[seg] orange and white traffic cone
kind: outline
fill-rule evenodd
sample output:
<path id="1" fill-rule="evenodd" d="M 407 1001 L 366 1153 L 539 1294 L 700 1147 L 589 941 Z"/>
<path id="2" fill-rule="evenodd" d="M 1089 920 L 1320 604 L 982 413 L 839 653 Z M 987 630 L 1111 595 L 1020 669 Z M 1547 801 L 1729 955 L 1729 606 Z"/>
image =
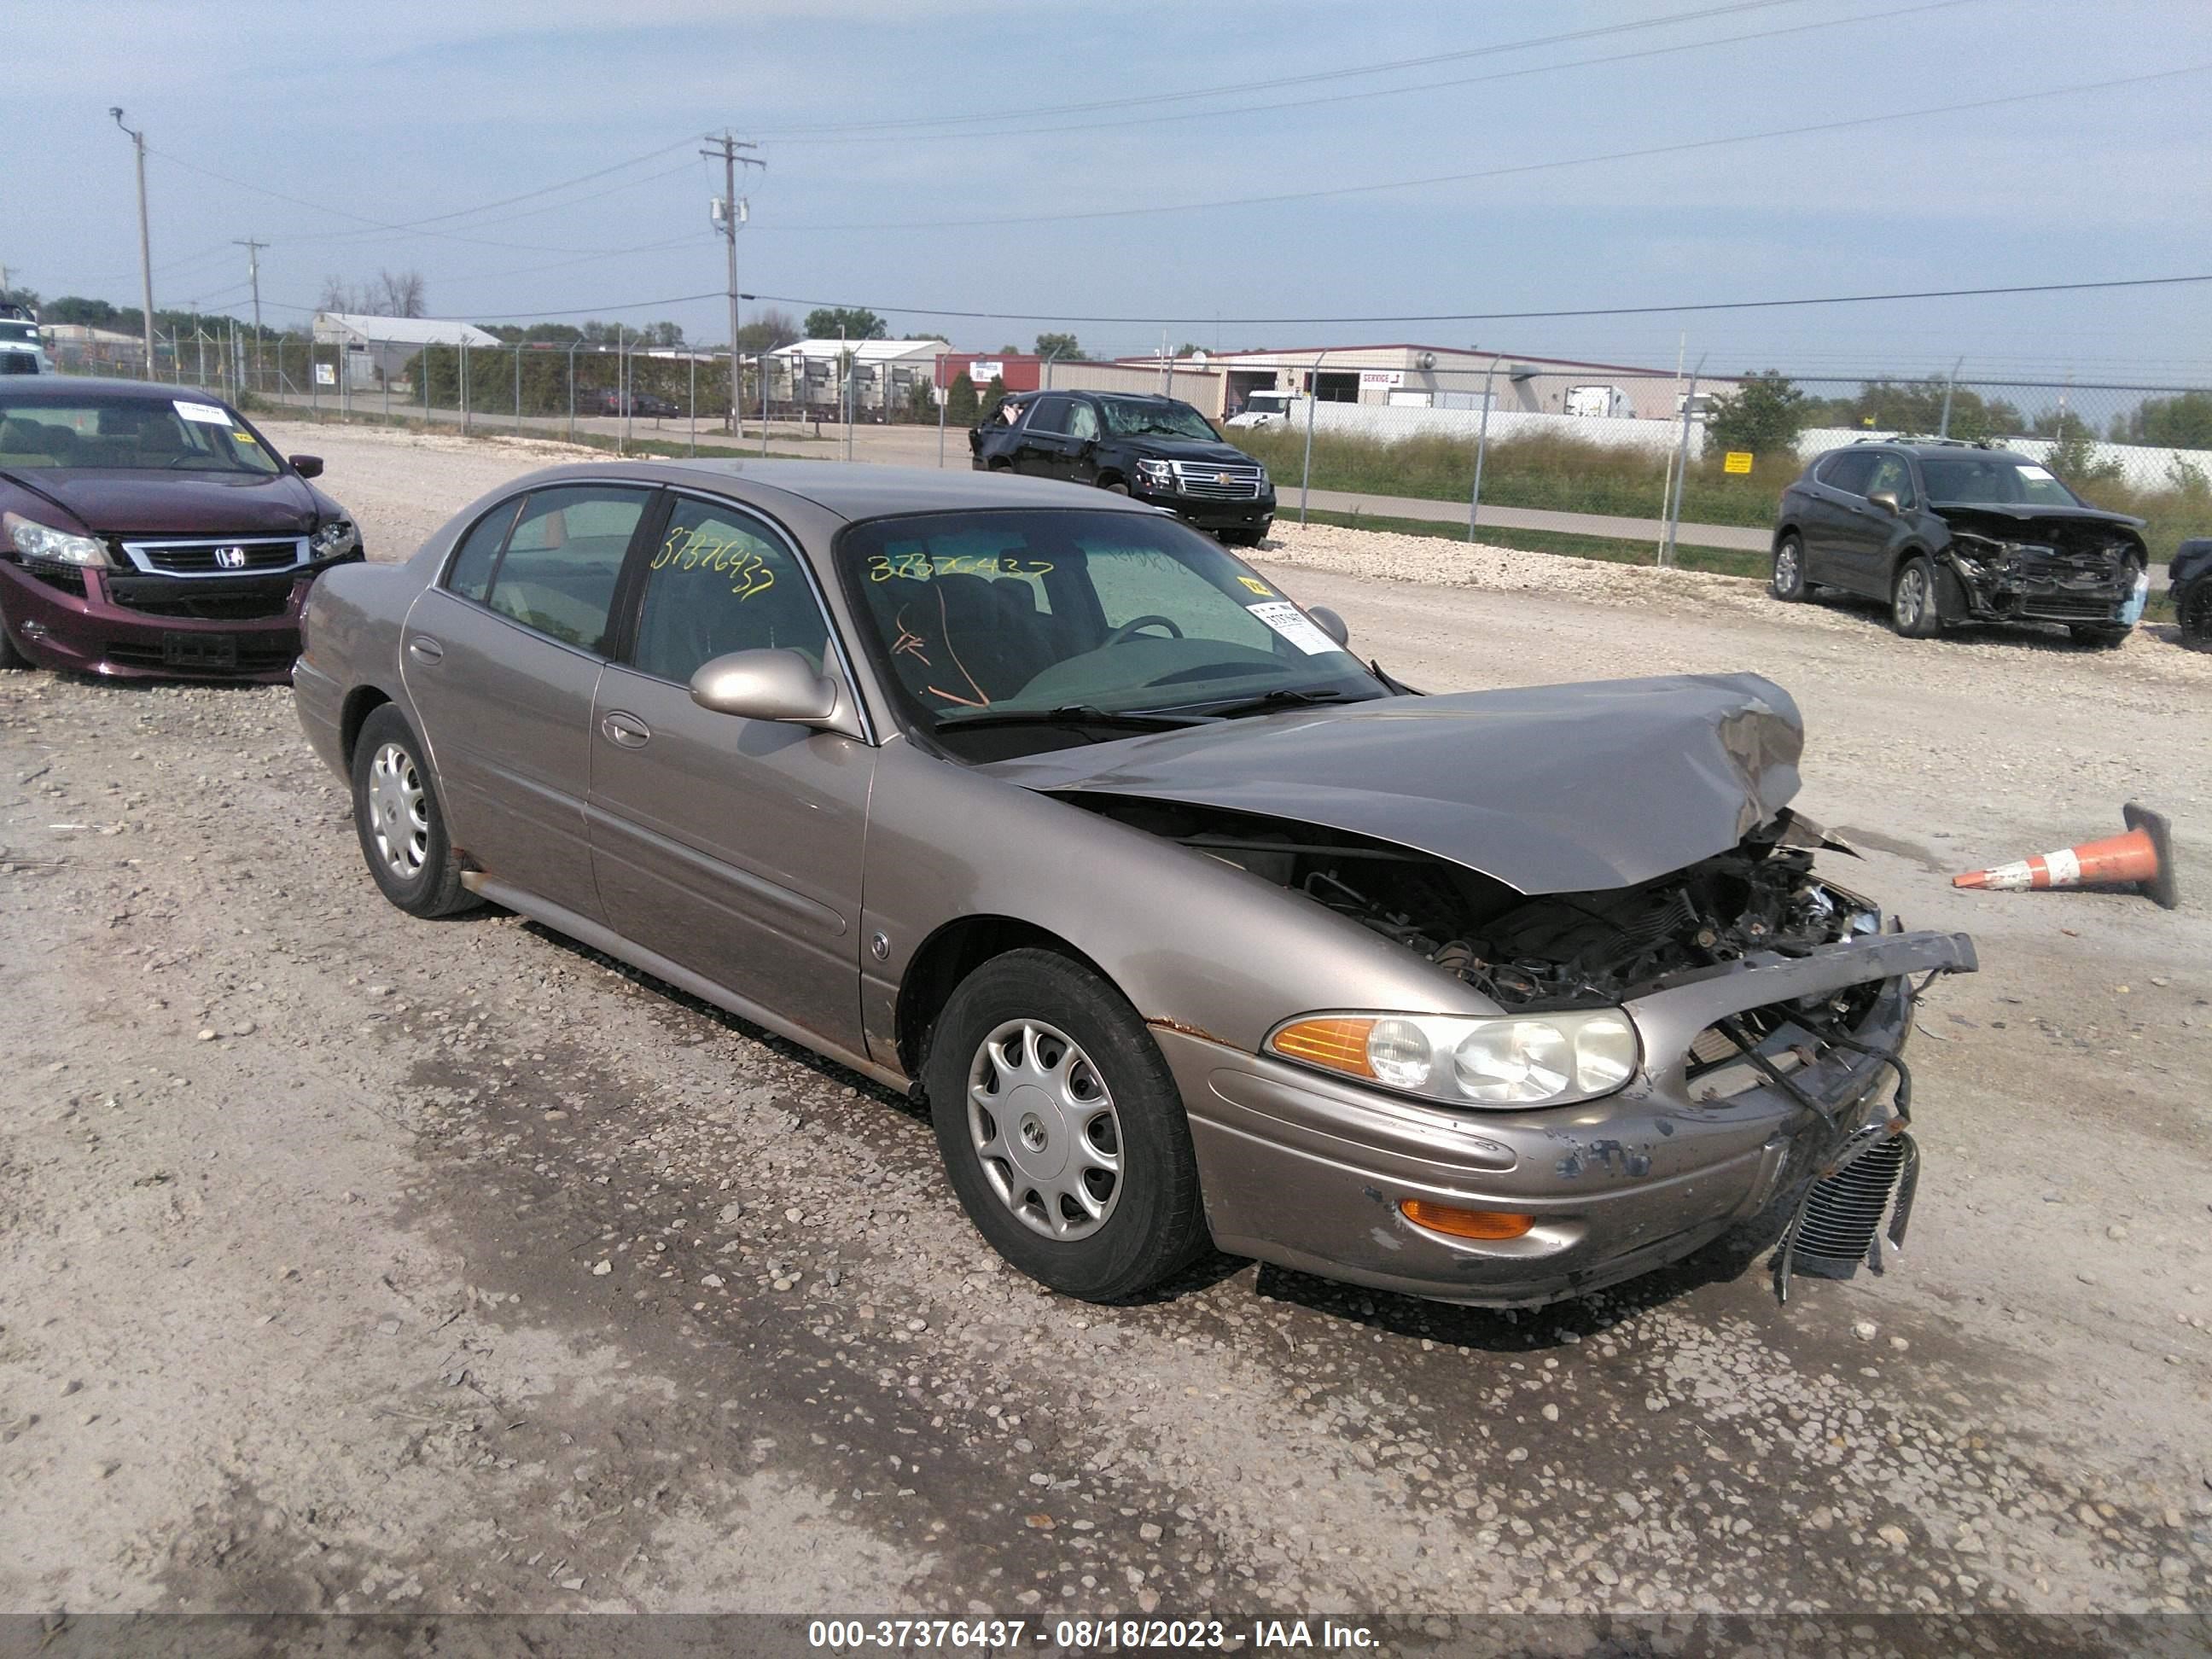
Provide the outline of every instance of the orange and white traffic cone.
<path id="1" fill-rule="evenodd" d="M 1953 878 L 1954 888 L 1994 890 L 2050 890 L 2091 884 L 2132 885 L 2165 908 L 2177 908 L 2178 897 L 2169 823 L 2162 815 L 2130 802 L 2123 808 L 2127 833 Z"/>

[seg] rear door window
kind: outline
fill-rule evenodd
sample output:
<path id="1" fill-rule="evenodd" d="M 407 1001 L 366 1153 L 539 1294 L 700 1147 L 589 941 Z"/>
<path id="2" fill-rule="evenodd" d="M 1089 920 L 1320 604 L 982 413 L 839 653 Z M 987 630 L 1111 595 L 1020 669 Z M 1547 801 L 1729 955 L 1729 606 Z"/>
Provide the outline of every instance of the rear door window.
<path id="1" fill-rule="evenodd" d="M 1065 397 L 1049 396 L 1039 400 L 1033 407 L 1026 425 L 1026 430 L 1037 433 L 1062 434 L 1067 430 L 1071 399 Z"/>
<path id="2" fill-rule="evenodd" d="M 623 561 L 647 500 L 647 489 L 592 485 L 558 488 L 532 492 L 526 500 L 493 575 L 486 602 L 491 610 L 562 643 L 594 653 L 604 652 L 609 618 Z"/>

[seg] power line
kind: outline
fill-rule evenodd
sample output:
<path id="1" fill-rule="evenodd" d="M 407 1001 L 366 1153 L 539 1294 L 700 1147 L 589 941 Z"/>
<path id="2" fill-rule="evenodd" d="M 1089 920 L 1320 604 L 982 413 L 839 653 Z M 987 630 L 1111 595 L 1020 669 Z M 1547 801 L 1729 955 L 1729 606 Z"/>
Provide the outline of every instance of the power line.
<path id="1" fill-rule="evenodd" d="M 1915 109 L 1568 158 L 1447 174 L 1209 201 L 1000 217 L 836 223 L 787 222 L 768 228 L 779 231 L 868 231 L 988 228 L 1028 224 L 1100 221 L 1239 207 L 1273 205 L 1476 181 L 1626 160 L 1693 152 L 1771 139 L 1888 125 L 1898 121 L 1991 108 L 2047 98 L 2136 86 L 2206 71 L 2212 64 L 2202 63 L 2138 75 Z"/>
<path id="2" fill-rule="evenodd" d="M 1767 40 L 1988 3 L 1984 0 L 1923 0 L 1923 3 L 1699 40 L 1491 72 L 1486 74 L 1229 108 L 1152 114 L 1101 121 L 950 132 L 781 139 L 782 143 L 817 147 L 926 142 L 962 142 L 1197 121 L 1287 110 L 1307 111 L 1326 105 L 1399 97 L 1702 51 L 1716 46 Z"/>
<path id="3" fill-rule="evenodd" d="M 509 313 L 484 313 L 471 312 L 470 315 L 481 321 L 525 321 L 572 316 L 595 316 L 612 312 L 640 310 L 726 297 L 723 289 L 705 293 L 632 302 L 625 302 L 550 311 L 541 310 Z M 279 308 L 305 313 L 315 313 L 319 307 L 269 301 Z M 760 297 L 746 294 L 745 298 Z"/>
<path id="4" fill-rule="evenodd" d="M 1224 316 L 1099 316 L 954 310 L 875 302 L 872 305 L 895 314 L 957 319 L 1109 325 L 1189 325 L 1220 324 L 1245 327 L 1303 325 L 1352 325 L 1526 320 L 1726 312 L 1960 298 L 2141 289 L 2212 283 L 2211 274 L 1741 301 L 1479 313 L 1335 316 L 1246 317 Z M 750 297 L 788 305 L 857 307 L 859 302 L 817 297 L 760 295 Z"/>
<path id="5" fill-rule="evenodd" d="M 1736 3 L 1711 6 L 1692 11 L 1388 62 L 1176 92 L 1158 93 L 1064 105 L 998 111 L 970 116 L 943 116 L 866 122 L 814 124 L 763 135 L 768 137 L 793 137 L 804 134 L 892 131 L 1064 114 L 1077 114 L 1266 90 L 1391 72 L 1665 27 L 1784 5 L 1805 3 L 1805 0 L 1737 0 Z"/>
<path id="6" fill-rule="evenodd" d="M 519 251 L 571 254 L 593 253 L 606 251 L 514 243 L 463 235 L 452 232 L 425 230 L 415 223 L 388 222 L 272 190 L 199 165 L 165 151 L 150 151 L 169 163 L 256 194 L 387 231 Z M 310 240 L 306 235 L 296 240 Z"/>

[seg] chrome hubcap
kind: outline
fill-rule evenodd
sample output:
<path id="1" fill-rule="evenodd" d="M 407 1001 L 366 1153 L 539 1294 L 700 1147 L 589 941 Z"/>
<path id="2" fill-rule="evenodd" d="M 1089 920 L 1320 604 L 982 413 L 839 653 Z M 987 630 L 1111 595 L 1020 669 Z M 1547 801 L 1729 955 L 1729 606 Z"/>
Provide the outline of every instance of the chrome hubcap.
<path id="1" fill-rule="evenodd" d="M 1050 1239 L 1073 1242 L 1094 1233 L 1113 1213 L 1121 1188 L 1121 1153 L 1118 1119 L 1103 1079 L 1082 1049 L 1061 1031 L 1040 1021 L 1018 1020 L 997 1026 L 978 1046 L 969 1069 L 968 1116 L 972 1144 L 993 1193 L 1027 1228 Z"/>
<path id="2" fill-rule="evenodd" d="M 404 880 L 411 880 L 421 872 L 427 857 L 429 830 L 426 793 L 412 757 L 398 744 L 386 744 L 373 757 L 368 780 L 368 804 L 373 841 L 387 869 Z"/>
<path id="3" fill-rule="evenodd" d="M 1785 543 L 1777 553 L 1775 565 L 1775 584 L 1778 589 L 1787 592 L 1794 589 L 1797 584 L 1799 561 L 1798 549 L 1795 543 Z"/>
<path id="4" fill-rule="evenodd" d="M 1920 570 L 1914 568 L 1906 571 L 1899 579 L 1895 602 L 1896 615 L 1899 623 L 1907 627 L 1917 626 L 1925 608 L 1926 595 L 1924 577 Z"/>

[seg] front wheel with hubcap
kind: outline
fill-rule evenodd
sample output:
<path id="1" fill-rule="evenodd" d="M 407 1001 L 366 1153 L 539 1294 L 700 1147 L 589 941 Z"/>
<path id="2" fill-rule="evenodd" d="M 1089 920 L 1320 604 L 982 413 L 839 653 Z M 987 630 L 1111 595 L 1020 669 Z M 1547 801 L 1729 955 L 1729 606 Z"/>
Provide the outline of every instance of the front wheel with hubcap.
<path id="1" fill-rule="evenodd" d="M 361 846 L 372 878 L 393 905 L 417 917 L 434 917 L 471 908 L 480 902 L 462 886 L 460 865 L 451 847 L 435 793 L 422 760 L 422 747 L 402 713 L 387 702 L 370 713 L 356 738 L 353 763 L 355 819 Z"/>
<path id="2" fill-rule="evenodd" d="M 1802 542 L 1796 533 L 1783 538 L 1775 548 L 1770 589 L 1771 597 L 1784 602 L 1796 602 L 1803 599 L 1807 594 Z"/>
<path id="3" fill-rule="evenodd" d="M 1053 1290 L 1091 1301 L 1115 1301 L 1148 1290 L 1189 1264 L 1208 1243 L 1189 1131 L 1171 1073 L 1136 1012 L 1111 987 L 1079 964 L 1049 951 L 1026 949 L 992 959 L 957 986 L 933 1030 L 922 1077 L 947 1175 L 973 1223 L 1003 1258 Z"/>
<path id="4" fill-rule="evenodd" d="M 1936 605 L 1934 571 L 1926 557 L 1916 556 L 1905 561 L 1897 572 L 1893 586 L 1891 612 L 1893 629 L 1899 635 L 1912 639 L 1935 638 L 1941 627 Z"/>

